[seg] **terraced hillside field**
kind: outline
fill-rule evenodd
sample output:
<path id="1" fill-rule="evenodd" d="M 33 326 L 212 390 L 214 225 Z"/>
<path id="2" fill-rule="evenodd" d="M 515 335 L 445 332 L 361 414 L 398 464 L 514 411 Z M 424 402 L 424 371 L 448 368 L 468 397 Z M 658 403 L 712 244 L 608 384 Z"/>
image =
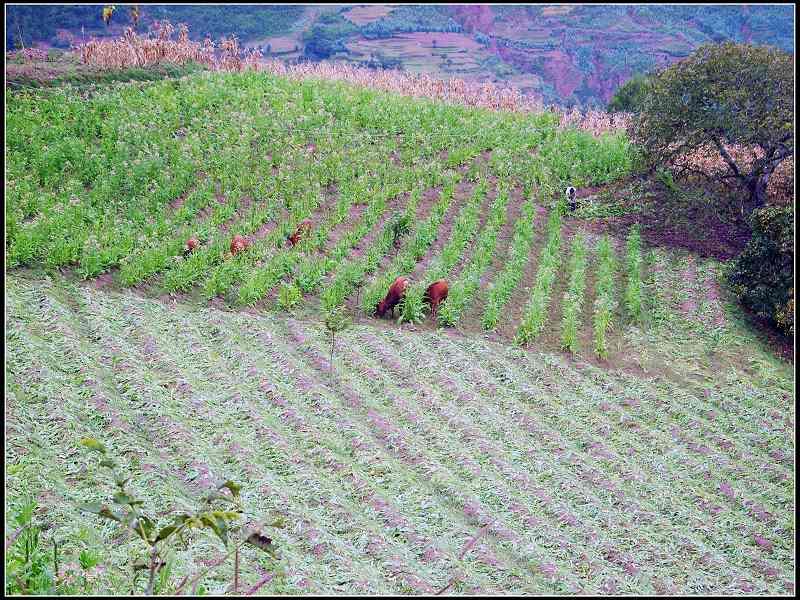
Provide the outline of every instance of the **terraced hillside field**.
<path id="1" fill-rule="evenodd" d="M 296 81 L 252 72 L 203 74 L 177 80 L 78 91 L 70 88 L 8 94 L 6 117 L 7 396 L 6 400 L 7 546 L 14 544 L 14 516 L 32 496 L 45 545 L 60 543 L 63 564 L 76 564 L 83 550 L 101 558 L 85 585 L 98 594 L 144 589 L 144 577 L 132 584 L 131 567 L 142 556 L 139 540 L 79 509 L 80 502 L 108 502 L 112 493 L 80 439 L 101 439 L 132 477 L 129 488 L 162 520 L 226 479 L 241 483 L 245 524 L 283 523 L 270 531 L 277 557 L 244 547 L 238 589 L 262 593 L 355 594 L 468 593 L 792 594 L 794 590 L 794 381 L 791 365 L 776 358 L 748 326 L 721 283 L 722 265 L 696 256 L 644 246 L 635 228 L 615 238 L 564 207 L 560 191 L 569 183 L 583 192 L 628 173 L 633 152 L 622 134 L 598 136 L 558 127 L 558 115 L 494 112 L 413 99 L 327 81 Z M 219 540 L 197 533 L 171 553 L 162 592 L 208 567 L 202 590 L 213 593 L 232 591 L 233 566 Z M 399 274 L 413 281 L 395 321 L 376 319 L 374 306 Z M 451 292 L 434 320 L 421 301 L 427 283 L 447 278 Z M 323 320 L 333 309 L 344 309 L 354 324 L 336 335 L 333 355 Z M 293 247 L 285 239 L 306 219 L 312 232 Z M 250 244 L 231 245 L 238 234 Z"/>
<path id="2" fill-rule="evenodd" d="M 550 235 L 572 237 L 555 200 L 566 182 L 589 185 L 610 181 L 628 171 L 632 152 L 620 133 L 596 138 L 583 131 L 558 129 L 555 114 L 524 115 L 451 106 L 327 82 L 293 82 L 260 73 L 232 75 L 208 75 L 144 86 L 122 86 L 85 99 L 73 91 L 55 91 L 46 96 L 15 94 L 9 105 L 7 251 L 9 266 L 75 267 L 83 277 L 172 295 L 190 294 L 240 307 L 291 307 L 302 294 L 302 306 L 357 306 L 364 290 L 363 310 L 369 316 L 393 277 L 412 274 L 415 297 L 420 297 L 426 283 L 443 276 L 453 282 L 453 293 L 442 313 L 442 324 L 470 328 L 484 311 L 494 311 L 484 327 L 532 342 L 543 323 L 530 324 L 513 310 L 536 303 L 540 321 L 549 309 L 552 283 L 567 273 L 557 269 L 545 286 L 539 269 L 545 221 Z M 293 248 L 286 238 L 305 219 L 312 221 L 312 235 Z M 418 321 L 426 315 L 407 301 L 404 320 Z M 234 236 L 245 236 L 251 244 L 242 252 L 231 252 Z M 514 269 L 496 269 L 517 243 Z M 395 236 L 398 218 L 413 224 L 405 235 Z M 194 236 L 200 247 L 187 254 L 184 245 Z M 527 291 L 533 283 L 542 288 L 535 299 Z M 551 261 L 556 248 L 547 246 Z"/>

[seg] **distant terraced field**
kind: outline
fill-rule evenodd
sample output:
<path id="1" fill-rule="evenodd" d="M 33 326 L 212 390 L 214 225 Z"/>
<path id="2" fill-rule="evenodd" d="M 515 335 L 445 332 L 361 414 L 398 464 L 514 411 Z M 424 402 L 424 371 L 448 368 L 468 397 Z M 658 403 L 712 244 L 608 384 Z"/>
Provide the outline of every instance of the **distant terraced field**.
<path id="1" fill-rule="evenodd" d="M 72 89 L 7 95 L 6 512 L 12 514 L 32 495 L 46 544 L 57 538 L 66 563 L 88 548 L 102 557 L 91 587 L 97 593 L 127 593 L 138 540 L 78 509 L 78 502 L 107 501 L 111 495 L 79 440 L 90 436 L 105 443 L 133 478 L 129 486 L 151 514 L 185 506 L 226 478 L 241 484 L 245 523 L 285 522 L 269 533 L 279 554 L 273 560 L 249 546 L 242 551 L 240 590 L 258 585 L 261 594 L 570 594 L 792 594 L 794 590 L 794 379 L 792 365 L 774 357 L 730 300 L 715 260 L 644 246 L 635 228 L 616 237 L 590 226 L 582 211 L 567 214 L 559 197 L 567 182 L 583 189 L 616 180 L 630 169 L 631 152 L 625 137 L 558 129 L 556 116 L 492 112 L 403 97 L 333 82 L 297 82 L 258 73 L 212 74 L 147 84 L 127 84 L 81 93 Z M 219 540 L 198 534 L 172 552 L 169 589 L 226 555 Z M 413 278 L 399 324 L 373 317 L 375 303 L 398 274 Z M 436 321 L 417 309 L 426 284 L 443 277 L 450 281 L 450 294 Z M 201 583 L 208 594 L 230 592 L 234 568 L 229 560 L 211 569 Z M 323 315 L 343 308 L 355 322 L 337 337 L 332 361 Z M 312 221 L 312 235 L 290 248 L 285 239 L 305 218 Z M 230 255 L 234 234 L 252 241 L 244 252 Z M 397 239 L 394 226 L 405 215 L 412 225 Z M 196 252 L 184 252 L 190 235 L 201 242 Z"/>

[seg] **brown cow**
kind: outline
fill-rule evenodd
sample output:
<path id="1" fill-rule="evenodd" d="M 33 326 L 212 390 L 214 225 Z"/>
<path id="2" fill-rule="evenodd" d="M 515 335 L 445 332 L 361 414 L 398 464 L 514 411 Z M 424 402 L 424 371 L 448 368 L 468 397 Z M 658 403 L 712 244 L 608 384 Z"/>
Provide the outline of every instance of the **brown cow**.
<path id="1" fill-rule="evenodd" d="M 431 306 L 431 314 L 435 319 L 438 305 L 447 298 L 449 289 L 447 281 L 443 279 L 442 280 L 438 280 L 429 285 L 423 297 L 423 301 Z"/>
<path id="2" fill-rule="evenodd" d="M 291 246 L 295 246 L 299 242 L 301 238 L 306 237 L 310 234 L 312 227 L 312 223 L 310 219 L 306 219 L 300 223 L 294 233 L 288 237 L 288 241 Z"/>
<path id="3" fill-rule="evenodd" d="M 230 249 L 233 256 L 240 252 L 245 250 L 250 244 L 249 240 L 237 233 L 232 240 Z"/>
<path id="4" fill-rule="evenodd" d="M 391 285 L 385 298 L 377 304 L 376 312 L 379 317 L 383 317 L 387 311 L 391 311 L 392 317 L 394 316 L 394 308 L 404 296 L 409 285 L 409 280 L 405 277 L 399 276 Z"/>
<path id="5" fill-rule="evenodd" d="M 196 250 L 199 246 L 199 242 L 196 237 L 191 237 L 185 244 L 184 254 L 188 254 Z"/>

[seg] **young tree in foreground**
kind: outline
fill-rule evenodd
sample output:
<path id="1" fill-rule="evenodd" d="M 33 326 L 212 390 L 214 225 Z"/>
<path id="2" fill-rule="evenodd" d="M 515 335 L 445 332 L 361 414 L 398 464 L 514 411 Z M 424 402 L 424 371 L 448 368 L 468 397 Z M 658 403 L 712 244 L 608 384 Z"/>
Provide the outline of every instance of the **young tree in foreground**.
<path id="1" fill-rule="evenodd" d="M 650 90 L 634 123 L 634 136 L 644 149 L 647 166 L 653 168 L 664 163 L 677 168 L 680 173 L 701 175 L 710 180 L 739 186 L 748 193 L 747 212 L 764 205 L 769 177 L 781 162 L 793 154 L 794 84 L 793 55 L 777 49 L 727 42 L 719 45 L 709 44 L 702 46 L 686 59 L 670 66 L 652 77 Z M 721 157 L 727 168 L 717 173 L 697 168 L 697 161 L 687 160 L 700 152 Z M 731 152 L 736 144 L 745 148 L 746 152 Z"/>

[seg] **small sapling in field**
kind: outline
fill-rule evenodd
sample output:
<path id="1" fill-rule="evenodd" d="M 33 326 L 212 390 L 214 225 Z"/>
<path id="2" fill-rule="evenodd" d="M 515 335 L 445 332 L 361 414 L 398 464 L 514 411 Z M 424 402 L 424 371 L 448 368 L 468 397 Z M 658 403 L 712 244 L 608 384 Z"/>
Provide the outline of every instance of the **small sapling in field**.
<path id="1" fill-rule="evenodd" d="M 332 374 L 333 364 L 333 358 L 335 346 L 335 337 L 337 333 L 343 331 L 349 327 L 351 323 L 350 319 L 343 311 L 341 307 L 337 307 L 328 311 L 325 317 L 325 322 L 326 330 L 331 342 L 330 359 L 330 368 Z"/>
<path id="2" fill-rule="evenodd" d="M 89 503 L 81 505 L 82 510 L 116 522 L 129 529 L 147 545 L 148 551 L 147 559 L 133 562 L 134 584 L 140 572 L 144 571 L 149 574 L 145 594 L 153 595 L 157 582 L 160 592 L 167 586 L 171 567 L 167 562 L 170 552 L 170 547 L 176 540 L 185 541 L 184 536 L 192 529 L 209 529 L 228 547 L 228 533 L 235 530 L 234 523 L 240 517 L 243 510 L 240 503 L 240 486 L 229 480 L 218 485 L 215 491 L 208 494 L 203 498 L 201 508 L 193 512 L 180 512 L 174 515 L 172 523 L 159 528 L 155 520 L 142 513 L 143 500 L 134 498 L 126 487 L 130 477 L 123 478 L 117 471 L 117 463 L 107 456 L 106 447 L 94 438 L 83 438 L 80 444 L 100 454 L 101 458 L 98 464 L 110 470 L 114 481 L 115 491 L 110 505 L 105 503 Z M 219 564 L 235 553 L 234 591 L 238 588 L 238 562 L 240 546 L 254 538 L 252 534 L 238 542 Z M 208 569 L 188 583 L 188 575 L 175 589 L 176 594 L 188 584 L 196 584 Z M 269 544 L 268 551 L 273 552 Z M 226 488 L 229 493 L 223 493 Z"/>

